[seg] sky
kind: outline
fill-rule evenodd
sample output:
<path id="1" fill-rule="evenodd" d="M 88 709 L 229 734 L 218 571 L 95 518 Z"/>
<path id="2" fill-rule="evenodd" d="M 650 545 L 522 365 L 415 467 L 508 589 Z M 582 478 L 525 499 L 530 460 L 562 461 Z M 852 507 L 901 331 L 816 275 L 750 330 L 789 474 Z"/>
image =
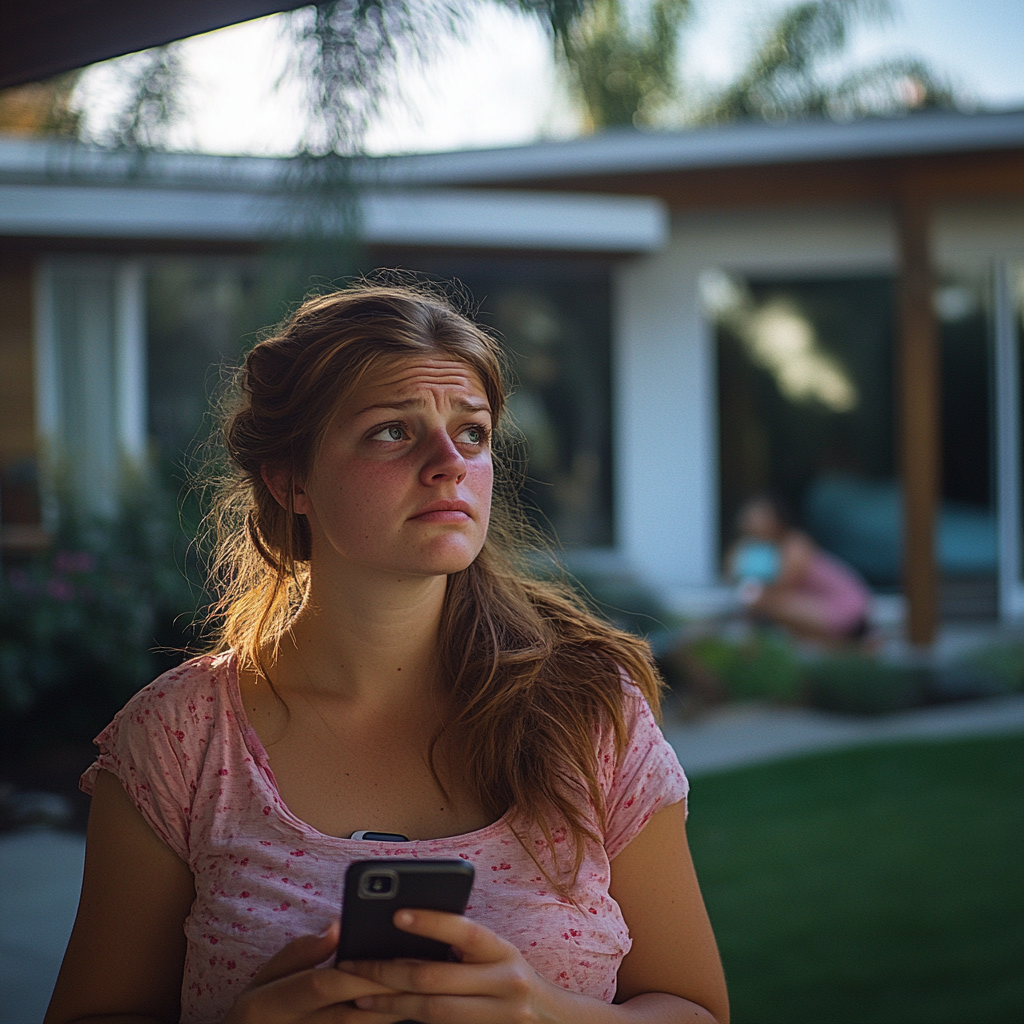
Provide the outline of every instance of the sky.
<path id="1" fill-rule="evenodd" d="M 552 44 L 539 22 L 496 5 L 476 4 L 460 41 L 448 41 L 424 67 L 409 58 L 401 61 L 394 95 L 371 126 L 364 144 L 374 154 L 417 152 L 525 144 L 543 138 L 569 138 L 581 132 L 580 116 L 552 58 Z M 282 78 L 289 58 L 279 15 L 195 37 L 181 44 L 193 86 L 187 97 L 188 114 L 171 139 L 173 147 L 215 153 L 288 154 L 300 145 L 301 108 L 296 87 Z M 1024 108 L 1024 0 L 896 0 L 892 17 L 885 22 L 858 25 L 836 70 L 907 55 L 923 59 L 973 103 L 986 108 Z M 691 94 L 710 92 L 730 81 L 745 64 L 763 27 L 792 0 L 693 0 L 693 14 L 683 30 L 680 75 Z M 90 127 L 100 129 L 116 94 L 116 61 L 88 69 L 77 94 Z"/>

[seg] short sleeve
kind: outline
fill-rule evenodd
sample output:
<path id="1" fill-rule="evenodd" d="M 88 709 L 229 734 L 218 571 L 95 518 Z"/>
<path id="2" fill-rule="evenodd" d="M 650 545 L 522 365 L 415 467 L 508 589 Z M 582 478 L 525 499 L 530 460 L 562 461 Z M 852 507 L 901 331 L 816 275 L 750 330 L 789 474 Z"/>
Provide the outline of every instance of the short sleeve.
<path id="1" fill-rule="evenodd" d="M 614 769 L 607 778 L 605 795 L 607 820 L 604 845 L 609 861 L 622 851 L 642 830 L 650 818 L 658 811 L 685 798 L 688 792 L 688 782 L 674 751 L 665 738 L 645 698 L 634 684 L 624 682 L 624 695 L 628 742 L 616 760 L 614 756 L 613 735 L 607 735 L 602 742 L 602 758 L 607 764 L 614 763 Z"/>
<path id="2" fill-rule="evenodd" d="M 80 788 L 91 796 L 99 770 L 109 771 L 117 777 L 136 807 L 160 839 L 184 861 L 189 861 L 189 825 L 194 784 L 188 780 L 194 774 L 188 723 L 181 720 L 180 695 L 173 693 L 174 685 L 162 686 L 163 677 L 138 692 L 94 740 L 100 751 L 97 758 L 81 777 Z"/>

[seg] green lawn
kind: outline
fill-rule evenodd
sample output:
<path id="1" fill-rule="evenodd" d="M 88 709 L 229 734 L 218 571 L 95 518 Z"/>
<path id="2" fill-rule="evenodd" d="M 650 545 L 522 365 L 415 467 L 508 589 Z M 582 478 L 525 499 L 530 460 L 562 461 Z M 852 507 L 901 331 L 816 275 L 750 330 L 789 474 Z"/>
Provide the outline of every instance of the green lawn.
<path id="1" fill-rule="evenodd" d="M 735 1024 L 1020 1024 L 1024 1021 L 1024 735 L 1007 738 L 876 746 L 805 758 L 695 779 L 688 830 L 700 879 L 725 964 Z"/>

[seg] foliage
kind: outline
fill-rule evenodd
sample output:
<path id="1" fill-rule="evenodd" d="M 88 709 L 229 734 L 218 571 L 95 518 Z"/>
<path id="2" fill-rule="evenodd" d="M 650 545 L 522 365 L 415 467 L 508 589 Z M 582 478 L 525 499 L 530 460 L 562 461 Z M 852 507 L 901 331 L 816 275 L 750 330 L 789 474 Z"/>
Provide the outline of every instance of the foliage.
<path id="1" fill-rule="evenodd" d="M 305 94 L 305 134 L 302 151 L 314 155 L 359 153 L 368 122 L 394 84 L 397 60 L 403 51 L 420 60 L 430 57 L 443 37 L 460 35 L 470 7 L 459 0 L 333 0 L 294 11 L 288 17 L 288 31 L 294 47 L 288 73 L 302 86 Z M 501 5 L 526 12 L 544 21 L 556 38 L 562 38 L 583 10 L 586 0 L 494 0 Z"/>
<path id="2" fill-rule="evenodd" d="M 584 103 L 590 128 L 594 130 L 623 125 L 648 126 L 654 124 L 660 111 L 674 100 L 677 94 L 676 69 L 679 31 L 690 10 L 690 0 L 651 0 L 641 17 L 626 10 L 623 0 L 592 0 L 562 38 L 562 54 L 575 87 Z"/>
<path id="3" fill-rule="evenodd" d="M 859 715 L 883 714 L 906 709 L 922 703 L 927 695 L 930 672 L 925 669 L 887 663 L 865 654 L 853 653 L 824 658 L 809 663 L 805 668 L 805 688 L 808 701 L 813 705 L 826 710 Z"/>
<path id="4" fill-rule="evenodd" d="M 72 108 L 71 100 L 81 72 L 72 70 L 42 81 L 13 87 L 0 91 L 0 133 L 24 134 L 28 135 L 41 134 L 74 137 L 80 132 L 81 114 Z"/>
<path id="5" fill-rule="evenodd" d="M 923 62 L 907 58 L 885 61 L 835 81 L 821 75 L 821 65 L 844 50 L 851 27 L 859 20 L 875 20 L 886 17 L 891 11 L 889 0 L 806 0 L 785 10 L 768 32 L 749 65 L 739 78 L 703 110 L 698 119 L 704 123 L 756 118 L 772 121 L 793 117 L 817 115 L 843 119 L 934 107 L 950 107 L 955 105 L 951 87 L 939 80 Z"/>
<path id="6" fill-rule="evenodd" d="M 197 577 L 196 570 L 182 571 L 188 558 L 187 543 L 178 526 L 173 498 L 151 482 L 136 481 L 125 493 L 117 518 L 110 521 L 85 518 L 65 498 L 60 528 L 52 548 L 26 562 L 6 567 L 0 582 L 0 707 L 9 744 L 15 731 L 23 743 L 31 739 L 90 739 L 139 687 L 181 658 L 179 647 L 184 646 L 201 591 L 187 576 Z"/>
<path id="7" fill-rule="evenodd" d="M 396 60 L 403 47 L 420 53 L 441 29 L 456 30 L 461 18 L 459 6 L 447 0 L 429 0 L 421 4 L 367 0 L 337 0 L 297 10 L 288 16 L 288 31 L 292 44 L 287 76 L 299 83 L 305 95 L 306 122 L 302 150 L 311 155 L 358 153 L 368 123 L 393 85 Z"/>
<path id="8" fill-rule="evenodd" d="M 763 699 L 787 703 L 796 701 L 801 693 L 801 668 L 792 648 L 780 634 L 769 630 L 758 630 L 736 643 L 716 636 L 703 637 L 692 643 L 689 649 L 690 656 L 718 679 L 725 696 L 733 700 Z"/>
<path id="9" fill-rule="evenodd" d="M 741 769 L 695 780 L 688 831 L 704 897 L 724 961 L 735 1024 L 806 1024 L 884 1021 L 888 1024 L 1001 1024 L 1024 1020 L 1024 862 L 1024 739 L 1018 737 L 869 747 Z"/>
<path id="10" fill-rule="evenodd" d="M 958 665 L 964 668 L 978 670 L 999 683 L 1009 692 L 1024 692 L 1024 646 L 1021 642 L 1001 641 L 980 647 L 967 653 L 959 660 Z"/>
<path id="11" fill-rule="evenodd" d="M 168 132 L 183 116 L 186 111 L 182 96 L 186 73 L 180 50 L 174 43 L 137 53 L 117 63 L 126 99 L 113 123 L 109 136 L 100 141 L 115 147 L 139 150 L 160 149 L 166 145 Z"/>
<path id="12" fill-rule="evenodd" d="M 821 70 L 844 49 L 852 26 L 859 21 L 884 19 L 892 10 L 891 0 L 803 0 L 784 10 L 767 30 L 749 65 L 733 84 L 703 104 L 681 94 L 678 80 L 680 33 L 692 8 L 689 0 L 490 0 L 540 19 L 547 27 L 591 129 L 625 125 L 648 127 L 679 117 L 686 106 L 699 124 L 753 118 L 772 120 L 811 115 L 846 118 L 956 105 L 954 91 L 921 61 L 906 56 L 861 68 L 840 79 L 830 78 Z M 284 77 L 300 84 L 304 97 L 302 154 L 314 159 L 300 169 L 315 182 L 348 182 L 345 163 L 322 162 L 322 157 L 359 154 L 368 124 L 395 86 L 398 60 L 402 54 L 426 61 L 444 38 L 461 35 L 471 7 L 456 0 L 333 0 L 295 10 L 284 17 L 292 54 Z M 167 147 L 169 131 L 184 114 L 183 94 L 188 84 L 179 45 L 172 43 L 118 60 L 124 102 L 108 134 L 97 142 L 143 152 Z M 75 135 L 81 120 L 69 104 L 78 71 L 53 80 L 0 93 L 0 127 L 30 124 L 25 130 Z"/>

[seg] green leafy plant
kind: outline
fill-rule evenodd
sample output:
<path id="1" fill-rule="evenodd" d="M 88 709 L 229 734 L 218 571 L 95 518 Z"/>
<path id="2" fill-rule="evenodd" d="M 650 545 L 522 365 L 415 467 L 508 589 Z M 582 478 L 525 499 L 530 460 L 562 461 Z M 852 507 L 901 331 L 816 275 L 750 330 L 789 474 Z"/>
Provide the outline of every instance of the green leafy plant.
<path id="1" fill-rule="evenodd" d="M 201 593 L 182 568 L 188 542 L 178 527 L 174 499 L 151 482 L 138 481 L 125 493 L 118 515 L 110 521 L 84 517 L 65 500 L 60 528 L 50 549 L 26 561 L 5 567 L 0 583 L 0 710 L 9 742 L 89 740 L 139 687 L 179 660 Z"/>
<path id="2" fill-rule="evenodd" d="M 857 715 L 883 714 L 906 709 L 922 703 L 926 699 L 931 674 L 928 668 L 890 664 L 868 655 L 851 653 L 823 658 L 807 664 L 804 669 L 804 691 L 809 703 L 822 709 Z"/>
<path id="3" fill-rule="evenodd" d="M 766 630 L 758 630 L 739 642 L 716 636 L 703 637 L 688 645 L 688 656 L 719 681 L 724 696 L 732 700 L 764 699 L 784 703 L 793 703 L 800 697 L 802 681 L 801 666 L 790 644 L 779 634 Z"/>
<path id="4" fill-rule="evenodd" d="M 959 659 L 958 665 L 983 673 L 1000 684 L 1009 692 L 1024 692 L 1024 642 L 1001 641 L 978 648 Z"/>

